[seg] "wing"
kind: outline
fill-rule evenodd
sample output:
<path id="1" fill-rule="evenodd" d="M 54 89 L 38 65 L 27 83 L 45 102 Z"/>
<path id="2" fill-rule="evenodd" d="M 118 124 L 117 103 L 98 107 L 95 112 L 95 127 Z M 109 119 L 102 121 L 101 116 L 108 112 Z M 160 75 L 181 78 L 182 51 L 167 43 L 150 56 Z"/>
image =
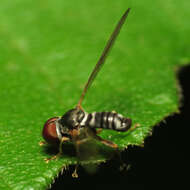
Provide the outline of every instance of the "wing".
<path id="1" fill-rule="evenodd" d="M 97 75 L 102 66 L 105 62 L 107 56 L 109 52 L 115 41 L 115 40 L 119 33 L 121 28 L 123 25 L 127 17 L 130 10 L 130 8 L 128 8 L 123 15 L 116 26 L 107 43 L 103 51 L 101 56 L 98 61 L 87 82 L 84 88 L 78 103 L 77 106 L 77 108 L 81 109 L 81 104 L 87 91 L 91 85 L 93 81 Z"/>

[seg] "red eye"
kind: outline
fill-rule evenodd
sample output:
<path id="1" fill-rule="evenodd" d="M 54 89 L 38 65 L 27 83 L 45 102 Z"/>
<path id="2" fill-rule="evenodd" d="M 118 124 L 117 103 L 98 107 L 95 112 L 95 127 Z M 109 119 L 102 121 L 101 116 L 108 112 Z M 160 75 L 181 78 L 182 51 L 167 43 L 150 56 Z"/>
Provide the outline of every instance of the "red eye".
<path id="1" fill-rule="evenodd" d="M 55 121 L 60 117 L 52 117 L 54 118 L 50 118 L 49 121 L 48 119 L 44 125 L 44 127 L 42 133 L 43 137 L 46 141 L 47 142 L 50 144 L 58 144 L 59 142 L 59 141 L 56 130 L 56 125 Z"/>

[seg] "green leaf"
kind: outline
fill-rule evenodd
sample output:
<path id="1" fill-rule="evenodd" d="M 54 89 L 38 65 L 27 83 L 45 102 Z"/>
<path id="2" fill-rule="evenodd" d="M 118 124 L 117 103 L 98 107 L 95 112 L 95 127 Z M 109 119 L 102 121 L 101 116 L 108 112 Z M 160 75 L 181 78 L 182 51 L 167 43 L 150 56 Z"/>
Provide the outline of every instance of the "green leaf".
<path id="1" fill-rule="evenodd" d="M 168 115 L 178 110 L 179 100 L 175 72 L 177 67 L 189 61 L 190 41 L 189 35 L 190 1 L 159 1 L 153 2 L 149 0 L 145 1 L 128 1 L 124 0 L 114 1 L 106 0 L 86 1 L 78 1 L 74 0 L 66 1 L 57 0 L 53 1 L 26 1 L 22 0 L 8 1 L 2 0 L 0 8 L 0 101 L 1 114 L 0 119 L 0 185 L 1 189 L 46 189 L 58 173 L 66 166 L 76 163 L 76 156 L 64 155 L 58 160 L 46 164 L 43 159 L 52 156 L 47 147 L 41 147 L 37 144 L 42 140 L 41 133 L 44 122 L 51 117 L 61 115 L 66 111 L 74 107 L 79 99 L 82 89 L 88 77 L 99 57 L 109 36 L 120 17 L 128 6 L 132 8 L 128 18 L 103 68 L 86 96 L 83 106 L 87 112 L 98 111 L 110 111 L 114 110 L 133 119 L 134 124 L 139 122 L 140 126 L 135 131 L 123 133 L 105 130 L 100 134 L 104 138 L 113 141 L 123 148 L 129 145 L 141 145 L 145 137 L 150 134 L 153 126 L 161 121 Z M 97 162 L 102 161 L 106 158 L 102 156 L 93 160 Z"/>

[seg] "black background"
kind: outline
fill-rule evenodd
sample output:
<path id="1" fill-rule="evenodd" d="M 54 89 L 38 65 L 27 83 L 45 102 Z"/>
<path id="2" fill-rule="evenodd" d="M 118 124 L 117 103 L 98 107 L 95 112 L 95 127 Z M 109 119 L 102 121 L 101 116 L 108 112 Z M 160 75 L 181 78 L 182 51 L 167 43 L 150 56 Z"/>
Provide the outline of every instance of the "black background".
<path id="1" fill-rule="evenodd" d="M 165 121 L 160 123 L 159 126 L 155 126 L 151 137 L 147 137 L 145 141 L 144 147 L 129 147 L 122 155 L 123 158 L 130 167 L 127 171 L 120 172 L 118 169 L 119 165 L 116 161 L 112 160 L 105 164 L 101 164 L 98 171 L 94 174 L 89 176 L 81 166 L 78 172 L 80 177 L 76 179 L 71 178 L 71 174 L 74 168 L 71 165 L 70 169 L 61 176 L 61 174 L 52 185 L 51 190 L 68 189 L 110 189 L 168 189 L 176 187 L 181 189 L 186 187 L 187 189 L 189 175 L 188 164 L 188 151 L 189 153 L 188 141 L 189 135 L 188 130 L 190 123 L 190 117 L 189 113 L 190 109 L 190 66 L 186 66 L 179 71 L 177 76 L 179 80 L 183 95 L 183 99 L 181 101 L 180 114 L 176 114 L 168 117 Z"/>

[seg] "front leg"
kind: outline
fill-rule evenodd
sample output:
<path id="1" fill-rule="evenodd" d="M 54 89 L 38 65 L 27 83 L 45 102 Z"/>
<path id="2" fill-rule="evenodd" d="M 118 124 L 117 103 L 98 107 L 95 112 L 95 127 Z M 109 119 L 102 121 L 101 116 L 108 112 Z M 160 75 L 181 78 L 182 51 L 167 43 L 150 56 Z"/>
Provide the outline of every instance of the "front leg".
<path id="1" fill-rule="evenodd" d="M 50 158 L 46 158 L 44 159 L 47 164 L 50 160 L 58 159 L 57 158 L 62 154 L 63 150 L 62 152 L 62 147 L 63 143 L 70 141 L 70 138 L 66 137 L 62 137 L 62 138 L 59 145 L 59 152 L 55 155 Z"/>
<path id="2" fill-rule="evenodd" d="M 97 135 L 99 133 L 103 130 L 102 129 L 98 130 L 100 129 L 96 130 L 88 127 L 86 127 L 86 132 L 87 136 L 91 137 L 91 138 L 101 142 L 103 144 L 112 148 L 116 149 L 118 148 L 117 144 L 116 144 L 111 141 L 104 139 Z"/>

